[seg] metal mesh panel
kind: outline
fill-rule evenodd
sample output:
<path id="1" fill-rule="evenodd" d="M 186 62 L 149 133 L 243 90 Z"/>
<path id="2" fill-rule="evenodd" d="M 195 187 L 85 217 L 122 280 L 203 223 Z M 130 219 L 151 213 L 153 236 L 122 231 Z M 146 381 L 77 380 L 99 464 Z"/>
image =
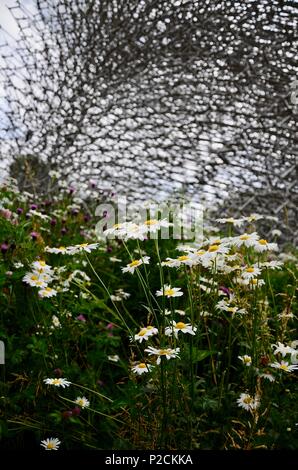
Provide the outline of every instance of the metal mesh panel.
<path id="1" fill-rule="evenodd" d="M 2 38 L 1 80 L 5 90 L 5 119 L 2 129 L 2 163 L 11 155 L 36 155 L 54 168 L 61 168 L 67 180 L 83 183 L 91 178 L 133 199 L 164 198 L 183 191 L 201 200 L 210 200 L 214 204 L 219 203 L 221 212 L 240 213 L 254 211 L 276 215 L 289 240 L 294 240 L 297 235 L 297 138 L 296 129 L 298 100 L 294 87 L 297 74 L 297 2 L 284 0 L 213 1 L 179 0 L 35 0 L 33 9 L 20 0 L 11 10 L 21 32 L 15 45 Z"/>

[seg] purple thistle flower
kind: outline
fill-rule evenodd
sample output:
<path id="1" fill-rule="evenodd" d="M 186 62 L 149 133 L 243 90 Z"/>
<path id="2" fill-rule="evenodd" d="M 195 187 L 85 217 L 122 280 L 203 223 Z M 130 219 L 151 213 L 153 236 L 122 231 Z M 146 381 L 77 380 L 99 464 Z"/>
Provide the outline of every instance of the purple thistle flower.
<path id="1" fill-rule="evenodd" d="M 73 411 L 71 410 L 66 411 L 62 412 L 62 417 L 65 419 L 67 419 L 71 417 L 72 415 L 73 417 Z"/>
<path id="2" fill-rule="evenodd" d="M 220 290 L 226 294 L 230 297 L 231 296 L 231 292 L 230 292 L 229 288 L 228 288 L 224 286 L 220 286 L 219 289 Z"/>
<path id="3" fill-rule="evenodd" d="M 82 314 L 79 315 L 75 318 L 80 321 L 85 322 L 87 321 L 84 315 Z"/>
<path id="4" fill-rule="evenodd" d="M 1 246 L 1 252 L 4 254 L 8 251 L 9 247 L 10 246 L 6 243 L 2 243 Z"/>
<path id="5" fill-rule="evenodd" d="M 35 241 L 39 237 L 39 233 L 35 231 L 34 231 L 30 233 L 31 238 Z"/>
<path id="6" fill-rule="evenodd" d="M 71 412 L 72 414 L 72 415 L 76 416 L 80 415 L 81 411 L 82 410 L 78 407 L 74 407 L 76 408 L 73 408 Z"/>

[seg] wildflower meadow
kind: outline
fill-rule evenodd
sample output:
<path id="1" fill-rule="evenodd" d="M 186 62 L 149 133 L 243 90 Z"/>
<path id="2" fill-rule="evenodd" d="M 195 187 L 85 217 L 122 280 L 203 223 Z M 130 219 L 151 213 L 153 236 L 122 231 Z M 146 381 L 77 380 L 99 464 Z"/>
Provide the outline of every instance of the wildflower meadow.
<path id="1" fill-rule="evenodd" d="M 109 224 L 109 210 L 97 211 L 98 205 L 110 203 L 111 195 L 99 200 L 95 190 L 86 202 L 74 188 L 63 187 L 46 197 L 21 191 L 11 178 L 2 184 L 0 192 L 0 338 L 1 342 L 0 449 L 25 449 L 29 438 L 38 450 L 159 449 L 241 450 L 260 449 L 298 449 L 297 371 L 298 367 L 297 302 L 297 253 L 293 247 L 279 244 L 280 231 L 273 229 L 267 239 L 258 228 L 264 218 L 261 214 L 244 214 L 237 218 L 210 218 L 207 210 L 202 223 L 202 232 L 197 240 L 173 237 L 174 217 L 163 218 L 148 205 L 145 218 L 134 216 L 124 222 Z"/>

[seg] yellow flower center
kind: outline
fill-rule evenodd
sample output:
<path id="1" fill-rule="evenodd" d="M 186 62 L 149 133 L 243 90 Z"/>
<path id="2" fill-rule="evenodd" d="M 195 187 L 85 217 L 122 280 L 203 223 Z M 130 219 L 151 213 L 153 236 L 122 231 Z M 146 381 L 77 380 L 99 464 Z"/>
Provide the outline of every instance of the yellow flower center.
<path id="1" fill-rule="evenodd" d="M 40 266 L 46 266 L 46 262 L 44 261 L 39 261 Z"/>
<path id="2" fill-rule="evenodd" d="M 197 250 L 197 255 L 201 256 L 202 255 L 205 253 L 205 250 L 199 250 L 198 252 Z"/>
<path id="3" fill-rule="evenodd" d="M 169 354 L 169 350 L 167 349 L 162 349 L 159 351 L 159 355 L 165 355 Z"/>
<path id="4" fill-rule="evenodd" d="M 221 244 L 221 240 L 219 239 L 213 241 L 213 245 L 220 245 Z"/>
<path id="5" fill-rule="evenodd" d="M 145 363 L 141 363 L 137 366 L 142 369 L 143 369 L 147 367 Z"/>
<path id="6" fill-rule="evenodd" d="M 257 242 L 262 245 L 267 245 L 268 243 L 266 239 L 261 239 Z"/>
<path id="7" fill-rule="evenodd" d="M 140 331 L 138 334 L 140 336 L 144 336 L 147 332 L 147 328 L 145 328 L 141 330 Z"/>
<path id="8" fill-rule="evenodd" d="M 246 272 L 251 273 L 252 273 L 256 270 L 252 267 L 248 267 L 247 269 L 246 267 Z"/>
<path id="9" fill-rule="evenodd" d="M 243 400 L 244 403 L 247 404 L 251 404 L 253 401 L 254 400 L 250 397 L 245 397 Z"/>
<path id="10" fill-rule="evenodd" d="M 122 224 L 121 224 L 117 223 L 119 224 L 114 224 L 113 227 L 115 229 L 119 229 L 120 228 Z"/>
<path id="11" fill-rule="evenodd" d="M 36 275 L 32 275 L 31 278 L 31 280 L 35 281 L 39 279 L 38 278 Z"/>
<path id="12" fill-rule="evenodd" d="M 81 399 L 77 401 L 77 403 L 79 406 L 83 406 L 84 405 L 84 401 Z"/>
<path id="13" fill-rule="evenodd" d="M 251 358 L 249 357 L 244 357 L 244 362 L 246 363 L 250 363 L 251 362 Z"/>
<path id="14" fill-rule="evenodd" d="M 185 323 L 181 322 L 179 322 L 176 324 L 176 328 L 178 329 L 182 329 L 185 328 Z"/>
<path id="15" fill-rule="evenodd" d="M 139 260 L 135 260 L 133 261 L 128 265 L 131 267 L 135 267 L 139 265 L 140 264 L 141 264 Z"/>
<path id="16" fill-rule="evenodd" d="M 167 295 L 171 296 L 175 294 L 175 293 L 174 289 L 166 289 L 165 291 L 165 295 Z"/>
<path id="17" fill-rule="evenodd" d="M 151 326 L 147 326 L 147 330 L 152 330 L 154 328 Z"/>
<path id="18" fill-rule="evenodd" d="M 245 234 L 241 236 L 240 235 L 240 240 L 245 240 L 243 241 L 250 239 L 250 236 L 246 234 Z"/>
<path id="19" fill-rule="evenodd" d="M 85 243 L 77 245 L 82 248 L 84 248 L 88 246 L 88 243 Z"/>
<path id="20" fill-rule="evenodd" d="M 228 311 L 233 313 L 237 310 L 236 307 L 228 307 L 227 309 Z"/>
<path id="21" fill-rule="evenodd" d="M 210 252 L 214 252 L 218 251 L 219 247 L 219 246 L 215 244 L 210 246 L 209 245 L 208 251 Z"/>
<path id="22" fill-rule="evenodd" d="M 146 221 L 145 220 L 144 225 L 150 225 L 148 226 L 155 225 L 159 222 L 155 219 L 150 219 Z"/>
<path id="23" fill-rule="evenodd" d="M 43 284 L 42 281 L 36 281 L 36 285 L 39 286 L 41 286 Z"/>
<path id="24" fill-rule="evenodd" d="M 59 250 L 65 250 L 65 246 L 61 246 L 60 245 Z"/>
<path id="25" fill-rule="evenodd" d="M 46 286 L 45 291 L 50 292 L 52 291 L 52 288 L 48 287 L 47 288 Z"/>
<path id="26" fill-rule="evenodd" d="M 53 380 L 53 385 L 57 385 L 60 384 L 60 379 L 56 378 L 54 379 Z"/>
<path id="27" fill-rule="evenodd" d="M 281 364 L 280 367 L 280 369 L 287 371 L 288 370 L 288 366 L 285 364 Z"/>
<path id="28" fill-rule="evenodd" d="M 226 222 L 230 223 L 234 223 L 235 218 L 234 220 L 234 218 L 230 218 L 226 219 Z"/>
<path id="29" fill-rule="evenodd" d="M 253 279 L 252 282 L 253 285 L 257 285 L 258 281 L 258 279 Z"/>
<path id="30" fill-rule="evenodd" d="M 50 441 L 47 445 L 48 450 L 49 449 L 52 449 L 56 446 L 51 442 Z"/>
<path id="31" fill-rule="evenodd" d="M 189 256 L 185 255 L 181 255 L 183 256 L 179 256 L 178 259 L 180 261 L 185 261 L 190 259 Z"/>

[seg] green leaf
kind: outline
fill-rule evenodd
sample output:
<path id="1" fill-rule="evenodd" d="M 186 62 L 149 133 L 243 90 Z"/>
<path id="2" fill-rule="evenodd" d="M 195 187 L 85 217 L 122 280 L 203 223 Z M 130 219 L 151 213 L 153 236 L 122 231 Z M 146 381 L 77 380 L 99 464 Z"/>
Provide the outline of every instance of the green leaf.
<path id="1" fill-rule="evenodd" d="M 208 357 L 214 354 L 216 354 L 216 351 L 205 350 L 201 350 L 194 347 L 193 346 L 192 351 L 190 347 L 187 348 L 187 353 L 188 359 L 190 359 L 192 363 L 194 363 L 202 361 Z"/>

